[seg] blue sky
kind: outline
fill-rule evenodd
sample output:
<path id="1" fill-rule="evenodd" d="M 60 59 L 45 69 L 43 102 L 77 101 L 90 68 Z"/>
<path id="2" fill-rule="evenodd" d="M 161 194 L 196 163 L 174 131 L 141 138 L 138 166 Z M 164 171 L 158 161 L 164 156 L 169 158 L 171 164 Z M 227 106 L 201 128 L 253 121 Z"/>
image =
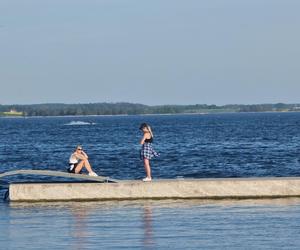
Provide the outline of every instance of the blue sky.
<path id="1" fill-rule="evenodd" d="M 300 0 L 212 0 L 208 1 L 196 0 L 155 0 L 151 1 L 127 0 L 0 0 L 0 104 L 19 104 L 56 102 L 69 103 L 114 102 L 128 102 L 148 104 L 191 104 L 202 103 L 222 105 L 236 103 L 240 104 L 285 102 L 290 103 L 300 103 L 300 32 Z"/>

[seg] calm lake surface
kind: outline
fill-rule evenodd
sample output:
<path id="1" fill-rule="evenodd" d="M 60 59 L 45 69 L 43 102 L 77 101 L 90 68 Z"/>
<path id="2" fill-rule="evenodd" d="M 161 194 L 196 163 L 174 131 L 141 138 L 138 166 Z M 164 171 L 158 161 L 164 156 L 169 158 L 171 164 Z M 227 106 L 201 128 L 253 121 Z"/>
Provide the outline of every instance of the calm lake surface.
<path id="1" fill-rule="evenodd" d="M 229 114 L 150 116 L 68 117 L 38 118 L 0 118 L 0 172 L 21 169 L 45 169 L 65 171 L 68 159 L 76 144 L 81 144 L 89 155 L 91 163 L 97 173 L 117 179 L 140 179 L 144 177 L 143 165 L 139 158 L 140 123 L 149 122 L 153 127 L 155 138 L 154 148 L 162 155 L 152 162 L 153 178 L 209 178 L 238 177 L 300 176 L 300 113 L 250 113 L 248 114 Z M 23 203 L 11 203 L 0 200 L 0 249 L 116 249 L 120 248 L 137 249 L 300 249 L 300 199 L 274 199 L 272 200 L 235 200 L 217 201 L 187 200 L 111 202 Z M 61 179 L 46 177 L 32 177 L 16 176 L 2 180 L 0 194 L 3 199 L 7 183 L 36 180 L 51 181 L 60 181 Z"/>

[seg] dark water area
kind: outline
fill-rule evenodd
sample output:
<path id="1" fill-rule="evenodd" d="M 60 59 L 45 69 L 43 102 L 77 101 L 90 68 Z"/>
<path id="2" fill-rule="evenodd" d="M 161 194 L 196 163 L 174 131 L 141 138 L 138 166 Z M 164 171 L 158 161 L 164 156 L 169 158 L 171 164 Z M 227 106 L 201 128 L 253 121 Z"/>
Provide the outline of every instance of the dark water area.
<path id="1" fill-rule="evenodd" d="M 64 171 L 67 166 L 69 156 L 77 144 L 82 144 L 85 150 L 89 155 L 91 164 L 99 174 L 118 179 L 139 179 L 144 177 L 143 165 L 139 158 L 139 142 L 141 135 L 139 128 L 140 123 L 147 122 L 152 125 L 155 137 L 154 147 L 160 153 L 160 157 L 152 161 L 153 178 L 174 178 L 178 177 L 193 178 L 250 177 L 285 176 L 300 176 L 300 113 L 248 113 L 246 114 L 219 114 L 197 115 L 151 116 L 119 116 L 28 118 L 0 118 L 0 156 L 1 172 L 20 169 L 47 169 Z"/>
<path id="2" fill-rule="evenodd" d="M 300 176 L 300 113 L 248 113 L 246 114 L 221 114 L 158 116 L 59 117 L 45 118 L 0 118 L 0 172 L 22 169 L 40 169 L 65 171 L 69 157 L 77 144 L 82 144 L 96 172 L 117 179 L 142 179 L 145 174 L 139 155 L 141 133 L 138 129 L 141 122 L 147 122 L 152 125 L 155 137 L 154 147 L 160 153 L 160 157 L 152 161 L 153 178 L 211 178 L 236 177 Z M 290 199 L 236 200 L 173 200 L 159 201 L 155 200 L 100 202 L 19 203 L 13 202 L 0 202 L 0 249 L 167 249 L 299 249 L 300 219 L 300 198 Z M 37 181 L 60 181 L 53 177 L 15 176 L 3 179 L 0 183 L 0 195 L 4 196 L 6 185 L 10 182 Z"/>

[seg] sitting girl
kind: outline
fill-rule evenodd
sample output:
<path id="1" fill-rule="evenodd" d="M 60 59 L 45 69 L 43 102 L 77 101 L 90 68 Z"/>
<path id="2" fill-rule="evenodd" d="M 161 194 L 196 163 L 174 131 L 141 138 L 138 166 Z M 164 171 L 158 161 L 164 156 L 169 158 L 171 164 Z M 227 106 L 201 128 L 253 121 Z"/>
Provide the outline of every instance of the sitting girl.
<path id="1" fill-rule="evenodd" d="M 68 172 L 71 173 L 80 174 L 83 167 L 85 167 L 87 170 L 89 174 L 89 176 L 98 176 L 92 169 L 92 168 L 88 160 L 88 155 L 85 153 L 80 145 L 79 144 L 76 148 L 75 152 L 71 155 L 69 161 L 69 165 Z"/>

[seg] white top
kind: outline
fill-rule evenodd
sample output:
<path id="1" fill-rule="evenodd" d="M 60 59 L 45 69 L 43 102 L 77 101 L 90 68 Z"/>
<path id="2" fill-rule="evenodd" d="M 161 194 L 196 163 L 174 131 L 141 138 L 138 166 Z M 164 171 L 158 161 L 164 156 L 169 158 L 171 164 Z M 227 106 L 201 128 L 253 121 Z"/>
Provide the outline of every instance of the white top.
<path id="1" fill-rule="evenodd" d="M 69 162 L 70 164 L 74 164 L 78 163 L 78 160 L 75 153 L 73 153 L 70 157 Z"/>

